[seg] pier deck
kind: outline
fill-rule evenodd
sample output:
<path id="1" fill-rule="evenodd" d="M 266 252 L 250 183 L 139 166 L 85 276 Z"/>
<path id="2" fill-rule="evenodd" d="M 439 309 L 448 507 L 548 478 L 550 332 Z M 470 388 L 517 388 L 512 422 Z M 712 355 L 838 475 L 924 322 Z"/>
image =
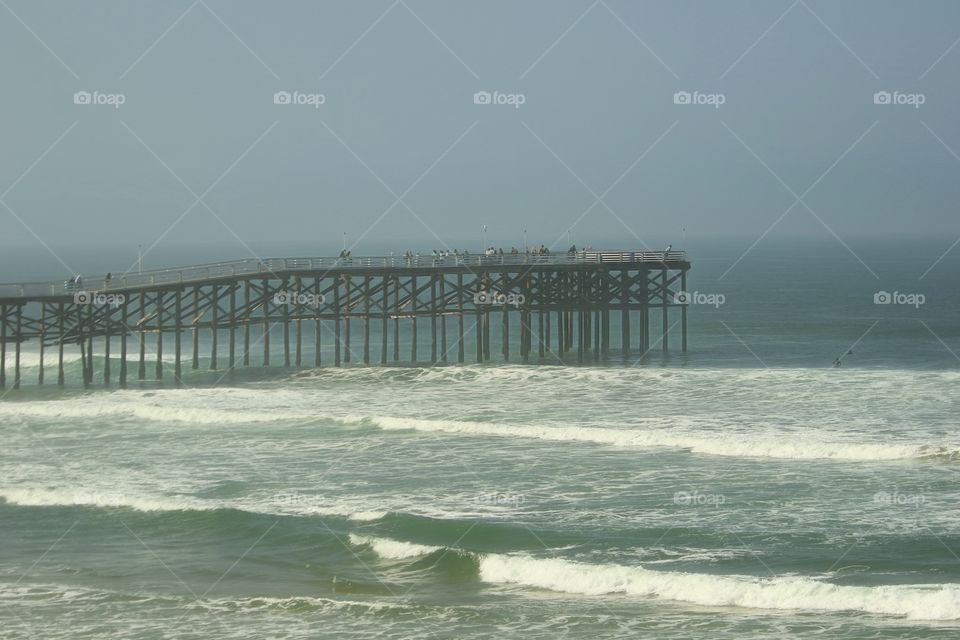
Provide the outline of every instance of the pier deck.
<path id="1" fill-rule="evenodd" d="M 687 309 L 674 296 L 685 288 L 690 263 L 685 252 L 582 251 L 577 253 L 476 255 L 252 259 L 118 275 L 83 277 L 78 285 L 71 281 L 0 284 L 0 386 L 6 386 L 8 367 L 15 388 L 21 384 L 21 345 L 35 341 L 40 351 L 37 383 L 44 384 L 44 350 L 57 349 L 57 384 L 64 384 L 64 345 L 80 346 L 83 384 L 94 382 L 94 354 L 102 357 L 102 382 L 111 384 L 111 365 L 119 365 L 118 383 L 124 387 L 131 376 L 127 366 L 136 365 L 136 379 L 146 380 L 146 342 L 153 340 L 154 377 L 161 380 L 167 367 L 162 352 L 173 347 L 173 380 L 179 385 L 186 355 L 193 370 L 200 367 L 200 333 L 210 336 L 205 364 L 211 369 L 251 366 L 251 349 L 263 352 L 255 366 L 320 367 L 323 342 L 332 343 L 334 367 L 355 360 L 372 363 L 371 326 L 379 341 L 378 363 L 434 364 L 467 359 L 466 333 L 474 337 L 473 362 L 489 362 L 492 316 L 500 323 L 499 357 L 509 361 L 511 346 L 517 347 L 522 362 L 550 354 L 560 359 L 599 360 L 615 349 L 645 353 L 651 349 L 651 310 L 659 311 L 661 327 L 657 341 L 662 350 L 669 350 L 669 308 L 679 306 L 681 350 L 687 349 Z M 429 358 L 418 347 L 418 325 L 429 323 Z M 410 358 L 401 359 L 400 321 L 409 322 L 409 334 L 403 337 Z M 611 340 L 611 314 L 619 313 L 619 339 Z M 139 353 L 131 364 L 127 348 L 131 336 Z M 354 354 L 352 333 L 359 327 L 361 349 Z M 519 340 L 510 341 L 511 320 L 518 321 Z M 281 342 L 278 355 L 271 351 L 271 339 Z M 630 335 L 631 324 L 639 329 L 634 345 Z"/>

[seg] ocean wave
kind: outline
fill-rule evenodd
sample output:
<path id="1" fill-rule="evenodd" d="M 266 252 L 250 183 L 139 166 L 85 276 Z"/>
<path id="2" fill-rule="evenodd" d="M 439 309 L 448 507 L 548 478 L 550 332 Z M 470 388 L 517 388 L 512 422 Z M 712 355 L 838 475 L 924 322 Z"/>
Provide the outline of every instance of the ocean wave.
<path id="1" fill-rule="evenodd" d="M 792 459 L 828 459 L 858 461 L 886 461 L 916 459 L 952 459 L 960 456 L 960 448 L 954 446 L 855 442 L 840 440 L 814 440 L 808 437 L 792 439 L 781 435 L 758 436 L 742 434 L 719 433 L 708 435 L 652 430 L 617 429 L 601 427 L 516 425 L 497 423 L 409 418 L 386 416 L 351 416 L 340 420 L 345 424 L 369 424 L 388 430 L 410 430 L 458 434 L 472 436 L 488 436 L 536 439 L 557 442 L 583 442 L 624 447 L 681 449 L 694 453 L 720 456 Z"/>
<path id="2" fill-rule="evenodd" d="M 208 425 L 266 423 L 295 420 L 307 421 L 316 418 L 316 413 L 307 409 L 293 410 L 275 393 L 242 389 L 225 388 L 194 390 L 188 395 L 175 391 L 165 390 L 148 392 L 128 390 L 114 391 L 106 395 L 98 394 L 69 399 L 0 403 L 0 416 L 7 417 L 94 419 L 106 418 Z"/>
<path id="3" fill-rule="evenodd" d="M 92 489 L 54 489 L 9 487 L 0 489 L 0 498 L 9 504 L 21 506 L 47 507 L 62 506 L 81 506 L 105 508 L 119 508 L 123 507 L 145 512 L 160 511 L 209 511 L 224 508 L 216 503 L 210 503 L 195 499 L 146 496 L 142 495 L 134 497 L 118 492 L 104 491 Z"/>
<path id="4" fill-rule="evenodd" d="M 368 504 L 350 502 L 321 504 L 292 503 L 288 498 L 281 495 L 275 501 L 263 500 L 248 503 L 223 501 L 203 500 L 187 496 L 155 496 L 138 493 L 134 494 L 93 488 L 55 489 L 28 487 L 0 487 L 0 499 L 8 504 L 25 507 L 70 507 L 77 506 L 97 508 L 126 508 L 143 512 L 208 511 L 231 510 L 254 514 L 288 516 L 333 516 L 360 522 L 369 522 L 385 518 L 390 512 L 373 508 Z"/>
<path id="5" fill-rule="evenodd" d="M 843 586 L 801 577 L 784 577 L 761 579 L 752 577 L 652 571 L 639 567 L 587 564 L 558 559 L 540 559 L 522 556 L 492 554 L 480 557 L 479 569 L 481 580 L 491 583 L 513 584 L 575 594 L 599 595 L 620 593 L 633 596 L 643 596 L 707 606 L 731 606 L 751 609 L 849 611 L 904 617 L 913 620 L 960 620 L 960 584 L 916 585 Z"/>
<path id="6" fill-rule="evenodd" d="M 356 546 L 366 546 L 370 548 L 379 556 L 385 559 L 406 559 L 428 555 L 441 549 L 443 547 L 425 545 L 399 541 L 383 538 L 350 534 L 349 539 L 350 543 Z"/>

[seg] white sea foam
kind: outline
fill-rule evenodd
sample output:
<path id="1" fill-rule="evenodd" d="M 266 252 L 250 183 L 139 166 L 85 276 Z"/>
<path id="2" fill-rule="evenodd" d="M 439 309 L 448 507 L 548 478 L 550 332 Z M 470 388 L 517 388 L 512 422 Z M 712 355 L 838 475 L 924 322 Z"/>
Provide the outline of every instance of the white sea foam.
<path id="1" fill-rule="evenodd" d="M 619 593 L 635 596 L 644 596 L 708 606 L 731 606 L 755 609 L 849 611 L 906 617 L 915 620 L 960 620 L 960 584 L 856 586 L 840 586 L 807 578 L 789 577 L 762 579 L 745 576 L 724 576 L 694 573 L 662 572 L 627 566 L 586 564 L 557 559 L 544 559 L 507 555 L 486 555 L 480 559 L 480 579 L 492 583 L 510 583 L 568 593 L 591 595 Z"/>
<path id="2" fill-rule="evenodd" d="M 289 394 L 226 388 L 227 389 L 165 390 L 150 392 L 128 390 L 59 400 L 52 400 L 0 403 L 0 417 L 26 417 L 46 419 L 133 419 L 143 421 L 198 424 L 205 425 L 267 423 L 290 420 L 307 420 L 315 418 L 316 414 L 305 407 L 299 410 L 283 403 Z"/>
<path id="3" fill-rule="evenodd" d="M 379 556 L 385 559 L 404 559 L 423 556 L 438 551 L 441 547 L 418 544 L 368 536 L 350 534 L 349 539 L 350 543 L 357 546 L 368 546 Z"/>
<path id="4" fill-rule="evenodd" d="M 180 406 L 165 406 L 147 403 L 138 405 L 130 403 L 112 404 L 106 402 L 97 404 L 68 401 L 46 401 L 40 402 L 0 404 L 0 415 L 14 417 L 55 418 L 78 419 L 127 418 L 147 421 L 168 422 L 177 422 L 208 425 L 227 424 L 268 423 L 291 418 L 276 413 L 210 408 L 195 408 Z M 309 416 L 304 415 L 299 417 L 304 419 Z"/>
<path id="5" fill-rule="evenodd" d="M 40 507 L 55 506 L 82 506 L 104 508 L 128 508 L 145 512 L 168 511 L 208 511 L 220 509 L 229 509 L 269 515 L 318 515 L 342 517 L 351 520 L 365 522 L 380 519 L 386 516 L 389 511 L 372 509 L 372 505 L 354 501 L 316 505 L 287 504 L 283 501 L 260 500 L 247 502 L 204 500 L 188 496 L 175 497 L 151 495 L 144 493 L 86 487 L 68 488 L 0 487 L 0 499 L 9 504 Z"/>
<path id="6" fill-rule="evenodd" d="M 123 492 L 85 488 L 69 489 L 57 489 L 9 487 L 0 489 L 0 497 L 8 503 L 23 506 L 88 506 L 109 508 L 126 507 L 141 511 L 213 510 L 219 508 L 218 504 L 185 497 L 171 498 L 167 497 L 140 495 L 130 495 Z"/>
<path id="7" fill-rule="evenodd" d="M 344 419 L 345 423 L 361 423 L 365 421 L 384 429 L 429 431 L 476 436 L 518 437 L 560 442 L 587 442 L 624 447 L 683 449 L 694 453 L 724 456 L 794 459 L 825 459 L 875 461 L 901 460 L 936 456 L 953 457 L 960 455 L 960 448 L 946 445 L 889 444 L 822 440 L 784 436 L 757 436 L 737 433 L 708 435 L 658 430 L 615 429 L 600 427 L 517 425 L 493 423 L 379 416 L 360 417 L 354 416 Z"/>

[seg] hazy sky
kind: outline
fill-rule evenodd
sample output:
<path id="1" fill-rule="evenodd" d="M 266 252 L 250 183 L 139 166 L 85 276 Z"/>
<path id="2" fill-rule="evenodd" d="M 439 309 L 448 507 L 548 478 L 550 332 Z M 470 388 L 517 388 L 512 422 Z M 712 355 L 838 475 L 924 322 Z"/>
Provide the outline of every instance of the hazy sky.
<path id="1" fill-rule="evenodd" d="M 777 239 L 793 234 L 846 239 L 881 233 L 926 233 L 942 238 L 946 248 L 960 233 L 960 118 L 960 4 L 953 0 L 914 2 L 791 0 L 660 2 L 383 0 L 314 2 L 223 1 L 111 2 L 4 0 L 0 4 L 0 146 L 0 245 L 23 248 L 71 245 L 175 246 L 199 242 L 236 243 L 238 258 L 247 256 L 244 244 L 317 242 L 319 254 L 340 244 L 345 231 L 357 254 L 385 248 L 478 247 L 485 223 L 490 244 L 520 244 L 526 227 L 531 243 L 565 245 L 567 228 L 579 244 L 657 245 L 683 237 L 731 235 Z M 475 104 L 475 92 L 500 92 L 509 104 Z M 302 100 L 324 104 L 274 104 L 278 90 Z M 83 91 L 108 104 L 75 104 L 74 93 Z M 675 93 L 684 91 L 705 104 L 675 104 Z M 878 90 L 905 104 L 874 104 Z"/>

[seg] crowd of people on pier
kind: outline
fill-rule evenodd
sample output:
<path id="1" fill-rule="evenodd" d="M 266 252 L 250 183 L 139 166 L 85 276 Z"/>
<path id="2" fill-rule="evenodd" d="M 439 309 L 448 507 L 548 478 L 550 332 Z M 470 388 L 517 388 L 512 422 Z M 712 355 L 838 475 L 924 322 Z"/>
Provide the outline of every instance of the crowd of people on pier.
<path id="1" fill-rule="evenodd" d="M 501 247 L 488 246 L 480 254 L 471 254 L 469 250 L 449 249 L 432 250 L 429 254 L 422 253 L 418 251 L 407 250 L 403 252 L 402 259 L 408 264 L 418 263 L 422 260 L 429 259 L 435 264 L 444 264 L 451 258 L 455 264 L 462 264 L 472 257 L 480 259 L 493 259 L 505 256 L 523 256 L 527 257 L 534 256 L 549 256 L 554 255 L 546 245 L 542 244 L 534 247 L 526 247 L 522 250 L 513 245 L 508 251 Z M 593 251 L 592 246 L 578 249 L 574 244 L 566 252 L 567 256 Z M 350 258 L 350 251 L 341 252 L 340 258 Z"/>

